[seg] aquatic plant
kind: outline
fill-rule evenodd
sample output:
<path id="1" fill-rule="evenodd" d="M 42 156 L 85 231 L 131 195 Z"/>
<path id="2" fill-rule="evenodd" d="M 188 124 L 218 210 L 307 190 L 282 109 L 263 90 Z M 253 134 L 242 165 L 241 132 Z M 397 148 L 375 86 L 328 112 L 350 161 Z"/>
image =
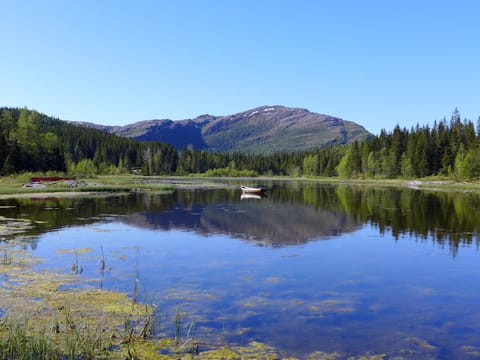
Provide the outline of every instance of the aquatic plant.
<path id="1" fill-rule="evenodd" d="M 14 321 L 8 318 L 5 318 L 0 321 L 0 359 L 49 359 L 54 358 L 56 353 L 54 344 L 50 340 L 50 339 L 40 334 L 28 334 L 27 329 L 27 322 L 22 322 Z"/>
<path id="2" fill-rule="evenodd" d="M 33 266 L 42 262 L 22 246 L 21 238 L 1 244 L 0 251 L 4 258 L 0 262 L 0 274 L 4 274 L 7 280 L 3 283 L 1 312 L 4 317 L 0 319 L 0 359 L 60 359 L 64 360 L 97 359 L 216 359 L 224 357 L 234 359 L 278 359 L 273 350 L 250 345 L 239 347 L 200 343 L 197 339 L 195 321 L 185 321 L 185 315 L 180 304 L 175 314 L 174 337 L 167 337 L 166 332 L 156 332 L 160 325 L 160 314 L 155 299 L 149 299 L 146 294 L 143 303 L 139 302 L 138 295 L 140 288 L 139 279 L 138 258 L 136 259 L 134 291 L 133 297 L 123 293 L 79 286 L 79 273 L 82 269 L 80 255 L 91 252 L 91 248 L 61 249 L 55 252 L 73 255 L 72 272 L 58 273 L 47 271 L 35 271 Z M 101 245 L 101 269 L 107 261 Z"/>
<path id="3" fill-rule="evenodd" d="M 100 245 L 101 254 L 100 261 L 100 268 L 101 272 L 104 272 L 106 267 L 106 265 L 104 253 L 103 247 L 104 246 Z"/>
<path id="4" fill-rule="evenodd" d="M 8 252 L 6 249 L 4 252 L 4 256 L 2 258 L 1 264 L 4 265 L 11 265 L 12 261 L 12 257 Z"/>
<path id="5" fill-rule="evenodd" d="M 180 304 L 177 308 L 176 314 L 175 317 L 175 343 L 178 345 L 180 341 L 181 335 L 181 306 Z"/>

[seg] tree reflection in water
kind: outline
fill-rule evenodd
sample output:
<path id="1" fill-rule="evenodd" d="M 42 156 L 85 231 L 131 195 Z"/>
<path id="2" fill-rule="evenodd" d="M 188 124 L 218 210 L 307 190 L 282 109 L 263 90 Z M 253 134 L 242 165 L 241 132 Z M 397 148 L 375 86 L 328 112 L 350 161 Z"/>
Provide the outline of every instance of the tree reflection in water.
<path id="1" fill-rule="evenodd" d="M 182 190 L 169 194 L 136 194 L 71 198 L 8 199 L 0 201 L 0 217 L 14 219 L 26 217 L 36 225 L 31 229 L 26 229 L 25 235 L 35 235 L 69 226 L 108 221 L 112 219 L 143 228 L 158 229 L 183 229 L 192 230 L 205 235 L 222 233 L 264 246 L 278 247 L 304 243 L 309 241 L 323 239 L 356 230 L 366 224 L 372 224 L 382 234 L 389 230 L 397 240 L 404 235 L 412 235 L 421 240 L 431 239 L 441 245 L 448 245 L 455 257 L 461 245 L 479 245 L 478 237 L 480 198 L 477 194 L 452 192 L 437 192 L 404 188 L 369 187 L 340 185 L 321 185 L 307 182 L 290 185 L 286 183 L 272 183 L 269 187 L 268 197 L 261 199 L 240 199 L 240 191 L 235 189 Z"/>

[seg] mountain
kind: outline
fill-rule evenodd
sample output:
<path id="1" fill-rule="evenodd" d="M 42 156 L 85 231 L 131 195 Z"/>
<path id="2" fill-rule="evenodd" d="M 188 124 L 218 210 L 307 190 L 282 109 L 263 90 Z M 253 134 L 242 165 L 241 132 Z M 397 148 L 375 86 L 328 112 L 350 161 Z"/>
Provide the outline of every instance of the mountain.
<path id="1" fill-rule="evenodd" d="M 168 119 L 142 121 L 124 126 L 104 126 L 87 123 L 78 124 L 103 130 L 114 134 L 146 141 L 160 141 L 169 143 L 180 150 L 185 147 L 216 152 L 241 152 L 271 154 L 277 152 L 293 152 L 313 149 L 326 146 L 348 143 L 366 138 L 371 135 L 367 130 L 358 124 L 335 117 L 311 112 L 305 109 L 280 106 L 264 106 L 231 115 L 223 116 L 203 115 L 193 119 L 173 121 Z"/>

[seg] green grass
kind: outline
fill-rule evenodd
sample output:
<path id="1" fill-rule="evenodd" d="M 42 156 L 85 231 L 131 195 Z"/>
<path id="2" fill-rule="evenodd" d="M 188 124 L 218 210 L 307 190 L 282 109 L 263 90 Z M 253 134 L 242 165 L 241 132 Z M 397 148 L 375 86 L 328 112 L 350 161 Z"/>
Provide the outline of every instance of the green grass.
<path id="1" fill-rule="evenodd" d="M 0 359 L 50 359 L 61 358 L 59 352 L 55 345 L 51 342 L 49 338 L 40 333 L 32 334 L 28 332 L 26 323 L 15 322 L 9 319 L 4 319 L 0 324 L 0 332 L 3 336 L 0 336 Z"/>
<path id="2" fill-rule="evenodd" d="M 87 185 L 70 188 L 59 182 L 44 188 L 23 188 L 22 185 L 28 182 L 33 175 L 38 176 L 42 175 L 28 173 L 15 176 L 0 177 L 0 195 L 30 194 L 60 192 L 66 193 L 79 192 L 129 192 L 133 191 L 148 192 L 158 192 L 173 191 L 175 183 L 182 179 L 200 179 L 216 175 L 221 177 L 227 174 L 217 174 L 213 172 L 209 174 L 198 174 L 185 177 L 172 177 L 125 175 L 103 175 L 90 179 L 81 179 Z M 480 182 L 470 181 L 472 182 L 459 181 L 455 179 L 442 177 L 432 177 L 417 179 L 360 178 L 350 179 L 335 177 L 294 177 L 260 176 L 261 179 L 278 180 L 295 180 L 309 182 L 318 182 L 364 186 L 379 186 L 398 187 L 413 186 L 417 188 L 450 191 L 480 191 Z M 201 182 L 195 185 L 201 187 Z M 222 185 L 217 183 L 217 188 Z"/>
<path id="3" fill-rule="evenodd" d="M 160 192 L 173 190 L 173 184 L 162 182 L 161 178 L 123 175 L 124 176 L 101 176 L 91 179 L 80 179 L 81 184 L 79 186 L 71 187 L 66 184 L 62 181 L 47 184 L 47 186 L 42 188 L 25 188 L 22 186 L 28 182 L 32 174 L 23 174 L 18 176 L 0 177 L 0 194 L 6 195 L 38 193 L 67 192 L 119 192 L 142 191 Z"/>
<path id="4" fill-rule="evenodd" d="M 150 326 L 150 323 L 137 328 L 135 324 L 116 334 L 103 330 L 101 323 L 85 323 L 65 316 L 61 318 L 54 317 L 50 323 L 41 328 L 36 327 L 33 322 L 25 319 L 17 319 L 6 317 L 0 321 L 0 359 L 122 359 L 128 354 L 135 348 L 135 343 L 145 341 L 144 332 L 150 330 L 143 327 Z"/>

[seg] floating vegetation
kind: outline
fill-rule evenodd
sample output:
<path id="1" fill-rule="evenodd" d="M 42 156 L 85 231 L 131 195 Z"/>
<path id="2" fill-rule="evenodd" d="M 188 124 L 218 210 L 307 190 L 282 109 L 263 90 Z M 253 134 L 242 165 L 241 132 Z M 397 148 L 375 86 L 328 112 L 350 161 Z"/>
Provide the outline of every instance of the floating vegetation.
<path id="1" fill-rule="evenodd" d="M 275 349 L 265 344 L 255 341 L 242 346 L 201 343 L 196 337 L 196 322 L 188 320 L 180 305 L 178 306 L 174 321 L 174 331 L 171 337 L 166 336 L 164 332 L 160 333 L 164 338 L 155 337 L 158 324 L 156 307 L 152 304 L 143 304 L 130 299 L 125 293 L 88 288 L 69 288 L 68 285 L 79 282 L 78 275 L 73 273 L 56 273 L 45 271 L 34 272 L 30 266 L 42 262 L 12 240 L 10 244 L 3 244 L 4 259 L 0 264 L 0 273 L 6 278 L 0 289 L 2 297 L 2 309 L 5 315 L 0 321 L 0 358 L 125 359 L 239 359 L 260 359 L 271 360 L 282 359 Z M 88 247 L 71 250 L 65 249 L 59 253 L 74 254 L 78 259 L 78 254 L 92 252 Z M 265 298 L 251 298 L 253 305 L 265 304 Z M 310 359 L 334 359 L 333 354 L 325 354 L 324 358 L 315 356 Z M 242 333 L 250 330 L 245 328 Z"/>
<path id="2" fill-rule="evenodd" d="M 311 354 L 307 357 L 307 360 L 334 360 L 338 359 L 342 357 L 339 353 L 336 352 L 332 353 L 328 353 L 320 351 L 318 351 Z"/>
<path id="3" fill-rule="evenodd" d="M 374 355 L 366 354 L 368 355 L 364 355 L 356 357 L 349 357 L 348 360 L 383 360 L 388 355 L 384 354 L 378 354 Z M 399 359 L 403 359 L 401 358 L 396 358 Z"/>
<path id="4" fill-rule="evenodd" d="M 430 344 L 426 341 L 418 338 L 412 337 L 411 338 L 407 338 L 406 341 L 411 343 L 415 345 L 417 347 L 424 350 L 434 350 L 435 348 L 436 347 Z"/>
<path id="5" fill-rule="evenodd" d="M 151 263 L 135 254 L 132 241 L 117 241 L 115 234 L 94 234 L 109 231 L 110 226 L 89 226 L 84 227 L 88 232 L 87 236 L 79 236 L 77 232 L 66 231 L 66 237 L 53 234 L 54 241 L 46 246 L 46 241 L 21 242 L 19 235 L 0 244 L 0 315 L 0 358 L 35 358 L 84 359 L 88 358 L 131 359 L 273 359 L 294 360 L 293 354 L 304 360 L 368 359 L 372 360 L 409 358 L 414 359 L 432 358 L 443 355 L 445 344 L 438 327 L 446 328 L 447 324 L 430 317 L 423 302 L 397 328 L 394 321 L 407 309 L 380 295 L 381 275 L 378 280 L 369 273 L 351 273 L 351 269 L 332 278 L 321 272 L 310 278 L 306 275 L 297 282 L 291 271 L 303 261 L 304 250 L 298 247 L 299 255 L 285 255 L 286 260 L 278 263 L 282 250 L 275 251 L 273 272 L 261 262 L 257 268 L 257 248 L 252 259 L 239 259 L 235 256 L 194 258 L 201 268 L 190 266 L 183 256 L 178 258 L 170 246 L 154 248 Z M 452 351 L 458 358 L 478 356 L 480 348 L 473 337 L 478 326 L 468 323 L 464 328 L 472 331 L 472 337 L 466 337 Z M 37 264 L 42 260 L 31 257 L 34 247 L 39 244 L 38 253 L 56 252 L 53 262 L 61 258 L 64 274 Z M 433 302 L 442 288 L 429 288 L 427 282 L 409 282 L 407 288 L 416 300 L 427 294 Z M 2 218 L 0 232 L 18 228 L 27 230 L 36 225 L 34 221 Z M 143 289 L 157 284 L 163 308 L 143 296 Z M 103 286 L 86 276 L 102 277 L 106 288 L 121 288 L 126 294 L 101 290 Z M 464 332 L 462 318 L 447 333 Z M 257 339 L 276 344 L 278 348 L 250 341 Z M 376 330 L 386 325 L 394 324 L 385 334 Z M 81 211 L 73 211 L 71 218 L 86 215 Z M 130 231 L 117 224 L 114 232 Z M 363 285 L 368 285 L 369 295 L 363 296 Z M 394 284 L 388 289 L 398 290 L 402 284 Z M 81 210 L 86 208 L 79 203 L 72 209 Z M 414 327 L 418 314 L 422 325 Z M 49 222 L 48 231 L 58 229 Z M 287 259 L 302 256 L 301 262 Z M 472 314 L 472 324 L 476 315 L 473 310 L 465 314 Z M 104 215 L 84 220 L 104 219 Z M 96 240 L 98 235 L 107 251 Z M 19 209 L 22 218 L 30 217 Z M 57 216 L 61 213 L 49 212 L 49 216 Z M 72 248 L 54 250 L 58 246 Z M 353 277 L 352 284 L 344 281 Z M 446 318 L 454 319 L 448 311 Z M 64 242 L 73 233 L 74 238 Z M 79 277 L 83 265 L 85 272 Z M 291 265 L 282 268 L 286 261 Z"/>
<path id="6" fill-rule="evenodd" d="M 67 286 L 79 283 L 78 272 L 70 273 L 57 273 L 45 271 L 33 271 L 32 266 L 40 263 L 41 259 L 36 258 L 21 246 L 21 241 L 13 241 L 1 244 L 0 251 L 4 253 L 0 265 L 0 273 L 5 278 L 0 288 L 1 298 L 1 309 L 4 316 L 0 321 L 0 359 L 13 358 L 111 359 L 219 359 L 224 355 L 231 359 L 278 359 L 271 348 L 255 343 L 242 347 L 231 347 L 201 344 L 196 341 L 196 322 L 188 321 L 184 324 L 185 315 L 180 305 L 175 316 L 175 332 L 172 338 L 159 339 L 154 337 L 158 325 L 156 307 L 152 304 L 142 304 L 123 293 L 89 288 L 72 288 Z M 74 267 L 78 270 L 82 268 L 78 260 L 79 254 L 91 253 L 90 247 L 89 248 L 63 249 L 56 252 L 75 255 Z M 103 265 L 105 260 L 101 247 Z M 212 296 L 206 292 L 203 296 Z"/>
<path id="7" fill-rule="evenodd" d="M 281 359 L 274 349 L 271 347 L 262 343 L 254 341 L 245 346 L 224 346 L 217 349 L 208 350 L 200 353 L 194 359 L 208 360 L 212 359 L 227 359 L 238 360 L 242 359 L 249 360 L 257 359 L 266 360 L 274 360 Z"/>
<path id="8" fill-rule="evenodd" d="M 68 359 L 85 358 L 96 358 L 97 353 L 116 352 L 121 350 L 125 341 L 137 337 L 143 339 L 152 325 L 153 307 L 145 305 L 134 304 L 125 294 L 94 289 L 76 289 L 60 290 L 60 288 L 79 280 L 75 274 L 63 274 L 32 271 L 31 265 L 37 264 L 41 261 L 19 246 L 14 240 L 7 244 L 1 244 L 5 255 L 0 264 L 0 272 L 3 276 L 1 306 L 5 315 L 0 324 L 0 358 L 64 358 Z M 127 320 L 132 326 L 127 334 L 124 324 Z"/>
<path id="9" fill-rule="evenodd" d="M 0 236 L 5 236 L 22 233 L 27 231 L 33 228 L 33 222 L 28 219 L 19 219 L 11 218 L 0 216 Z"/>
<path id="10" fill-rule="evenodd" d="M 76 249 L 59 249 L 55 250 L 56 253 L 61 254 L 80 254 L 91 253 L 93 249 L 89 248 L 78 248 Z"/>
<path id="11" fill-rule="evenodd" d="M 470 356 L 476 358 L 480 358 L 480 349 L 476 347 L 472 346 L 463 346 L 463 351 Z"/>
<path id="12" fill-rule="evenodd" d="M 99 233 L 102 232 L 112 232 L 113 230 L 101 228 L 102 227 L 90 227 L 91 230 Z"/>

